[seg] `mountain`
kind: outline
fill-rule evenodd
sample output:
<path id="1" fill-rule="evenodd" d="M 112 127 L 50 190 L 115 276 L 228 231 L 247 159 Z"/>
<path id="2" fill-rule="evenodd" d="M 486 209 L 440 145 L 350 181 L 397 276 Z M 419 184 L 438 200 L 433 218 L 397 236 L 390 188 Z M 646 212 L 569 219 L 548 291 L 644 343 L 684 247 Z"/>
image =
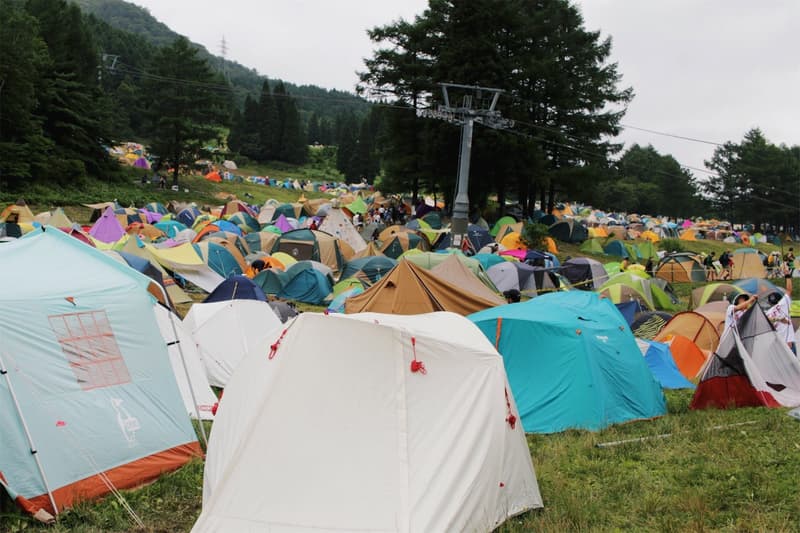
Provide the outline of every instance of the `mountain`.
<path id="1" fill-rule="evenodd" d="M 123 0 L 71 0 L 86 13 L 91 15 L 117 29 L 134 34 L 142 38 L 151 45 L 162 46 L 170 44 L 180 35 L 151 15 L 147 9 Z M 313 112 L 332 121 L 339 113 L 350 111 L 362 116 L 369 108 L 369 103 L 348 92 L 323 88 L 315 85 L 298 85 L 283 81 L 290 94 L 296 97 L 299 109 L 306 120 Z M 192 43 L 199 49 L 201 54 L 215 70 L 225 73 L 232 85 L 246 91 L 237 91 L 240 106 L 247 91 L 257 99 L 265 77 L 259 74 L 256 70 L 213 54 L 200 44 Z M 101 47 L 103 53 L 121 55 L 120 61 L 130 64 L 130 58 L 125 57 L 124 51 L 109 48 L 116 46 L 117 42 L 104 42 L 99 38 L 98 43 Z M 270 78 L 270 84 L 273 88 L 277 79 Z"/>

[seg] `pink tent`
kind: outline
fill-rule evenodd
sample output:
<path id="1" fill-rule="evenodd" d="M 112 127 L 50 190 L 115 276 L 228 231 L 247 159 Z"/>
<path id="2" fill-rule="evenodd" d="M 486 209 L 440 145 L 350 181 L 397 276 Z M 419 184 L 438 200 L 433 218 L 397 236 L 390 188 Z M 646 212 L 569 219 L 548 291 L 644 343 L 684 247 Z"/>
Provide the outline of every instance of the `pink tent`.
<path id="1" fill-rule="evenodd" d="M 125 232 L 114 212 L 114 208 L 110 206 L 106 208 L 103 214 L 94 224 L 89 231 L 89 235 L 102 242 L 109 243 L 113 243 L 121 239 Z"/>
<path id="2" fill-rule="evenodd" d="M 688 228 L 692 226 L 693 224 L 693 222 L 691 220 L 687 219 L 682 223 L 682 228 Z"/>
<path id="3" fill-rule="evenodd" d="M 525 258 L 528 251 L 526 250 L 506 250 L 499 253 L 499 255 L 504 256 L 511 256 L 516 258 L 522 262 Z"/>

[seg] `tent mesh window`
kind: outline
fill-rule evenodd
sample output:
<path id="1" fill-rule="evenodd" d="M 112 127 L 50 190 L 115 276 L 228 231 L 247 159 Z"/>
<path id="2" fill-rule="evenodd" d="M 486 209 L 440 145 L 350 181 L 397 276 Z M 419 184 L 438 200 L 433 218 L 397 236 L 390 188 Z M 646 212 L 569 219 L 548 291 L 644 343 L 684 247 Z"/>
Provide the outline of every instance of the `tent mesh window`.
<path id="1" fill-rule="evenodd" d="M 50 324 L 82 390 L 89 390 L 127 383 L 131 381 L 130 374 L 121 353 L 105 311 L 100 310 L 48 316 Z"/>

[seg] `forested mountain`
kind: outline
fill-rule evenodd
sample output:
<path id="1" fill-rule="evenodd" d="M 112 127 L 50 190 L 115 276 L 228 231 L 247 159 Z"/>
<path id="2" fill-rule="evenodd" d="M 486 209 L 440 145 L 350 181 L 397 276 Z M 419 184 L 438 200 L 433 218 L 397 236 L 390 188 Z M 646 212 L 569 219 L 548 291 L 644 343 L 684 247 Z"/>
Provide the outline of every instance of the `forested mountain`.
<path id="1" fill-rule="evenodd" d="M 151 15 L 148 10 L 123 0 L 71 0 L 85 12 L 93 15 L 113 27 L 138 36 L 145 42 L 158 47 L 171 45 L 180 35 Z M 282 81 L 288 93 L 297 98 L 297 107 L 305 124 L 315 112 L 320 117 L 332 122 L 338 115 L 349 112 L 353 112 L 360 116 L 366 115 L 369 105 L 366 101 L 344 91 L 326 89 L 313 85 L 297 85 L 286 81 Z M 232 86 L 237 89 L 234 93 L 237 102 L 241 108 L 248 93 L 254 99 L 259 98 L 265 78 L 254 69 L 246 67 L 235 61 L 224 60 L 197 43 L 192 43 L 199 51 L 199 57 L 204 58 L 215 71 L 220 72 L 224 71 Z M 119 55 L 123 64 L 131 64 L 132 59 L 128 50 L 117 47 L 118 42 L 98 38 L 97 42 L 103 53 Z M 275 87 L 280 80 L 270 78 L 270 85 Z"/>

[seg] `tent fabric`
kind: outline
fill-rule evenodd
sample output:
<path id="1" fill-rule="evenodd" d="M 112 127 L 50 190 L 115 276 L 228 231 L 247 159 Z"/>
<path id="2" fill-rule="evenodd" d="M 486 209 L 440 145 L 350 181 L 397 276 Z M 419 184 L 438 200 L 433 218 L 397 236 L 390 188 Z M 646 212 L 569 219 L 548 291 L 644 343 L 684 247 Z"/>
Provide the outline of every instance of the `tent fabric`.
<path id="1" fill-rule="evenodd" d="M 517 290 L 524 294 L 531 296 L 536 296 L 536 280 L 534 276 L 535 268 L 526 264 L 513 261 L 506 261 L 497 264 L 489 268 L 486 273 L 497 289 L 501 293 L 511 290 Z"/>
<path id="2" fill-rule="evenodd" d="M 691 409 L 714 407 L 724 409 L 732 407 L 759 406 L 776 407 L 783 406 L 792 407 L 800 405 L 800 364 L 785 342 L 777 334 L 760 306 L 753 305 L 743 314 L 736 327 L 729 328 L 723 335 L 718 348 L 710 358 L 703 371 L 694 396 L 690 404 Z"/>
<path id="3" fill-rule="evenodd" d="M 0 320 L 3 340 L 0 349 L 0 426 L 0 470 L 9 495 L 29 512 L 55 513 L 35 459 L 40 461 L 58 512 L 83 500 L 105 495 L 109 489 L 100 477 L 102 473 L 119 489 L 137 486 L 150 481 L 200 455 L 200 449 L 176 383 L 152 308 L 154 301 L 148 291 L 151 279 L 57 230 L 37 231 L 28 237 L 0 246 Z M 32 455 L 20 418 L 26 422 L 37 453 Z M 58 268 L 53 268 L 53 257 L 58 258 Z M 20 409 L 11 398 L 12 388 Z"/>
<path id="4" fill-rule="evenodd" d="M 371 285 L 379 280 L 393 268 L 397 265 L 397 260 L 382 256 L 373 256 L 362 258 L 354 259 L 346 264 L 340 276 L 343 279 L 351 277 L 355 277 L 362 281 L 367 285 Z"/>
<path id="5" fill-rule="evenodd" d="M 466 266 L 456 255 L 449 255 L 447 259 L 430 270 L 431 273 L 473 295 L 488 301 L 494 301 L 496 305 L 502 305 L 507 302 L 495 292 L 490 289 L 471 271 Z"/>
<path id="6" fill-rule="evenodd" d="M 272 254 L 279 252 L 286 253 L 297 261 L 306 260 L 312 260 L 320 262 L 328 266 L 335 272 L 340 272 L 346 260 L 340 241 L 334 236 L 319 230 L 299 229 L 287 232 L 279 236 L 272 249 Z"/>
<path id="7" fill-rule="evenodd" d="M 395 259 L 399 258 L 402 253 L 414 249 L 424 251 L 429 248 L 425 238 L 415 233 L 409 232 L 397 232 L 387 237 L 386 240 L 380 239 L 384 242 L 380 249 L 381 252 L 388 257 Z"/>
<path id="8" fill-rule="evenodd" d="M 630 301 L 628 302 L 623 302 L 615 305 L 619 311 L 625 319 L 626 323 L 630 325 L 634 323 L 635 318 L 638 313 L 642 312 L 642 308 L 637 301 Z"/>
<path id="9" fill-rule="evenodd" d="M 517 223 L 517 221 L 514 217 L 506 215 L 497 220 L 490 231 L 491 236 L 497 236 L 501 228 L 506 225 L 513 225 Z"/>
<path id="10" fill-rule="evenodd" d="M 347 243 L 353 250 L 356 255 L 362 252 L 367 248 L 367 243 L 358 231 L 353 225 L 351 219 L 345 215 L 341 209 L 331 208 L 320 225 L 319 229 Z"/>
<path id="11" fill-rule="evenodd" d="M 271 334 L 281 326 L 281 322 L 268 303 L 254 300 L 229 300 L 220 302 L 193 304 L 183 320 L 184 325 L 193 338 L 205 367 L 209 383 L 214 386 L 224 388 L 239 362 L 250 352 L 262 354 L 268 353 Z"/>
<path id="12" fill-rule="evenodd" d="M 155 305 L 154 310 L 160 333 L 168 349 L 170 363 L 178 385 L 185 408 L 191 418 L 203 420 L 214 420 L 213 408 L 217 401 L 206 376 L 205 369 L 199 353 L 190 332 L 186 330 L 179 317 L 161 305 Z"/>
<path id="13" fill-rule="evenodd" d="M 704 305 L 709 302 L 718 301 L 724 301 L 729 304 L 736 295 L 744 293 L 746 290 L 729 283 L 711 283 L 707 285 L 693 289 L 691 296 L 691 302 L 694 307 L 698 307 Z"/>
<path id="14" fill-rule="evenodd" d="M 683 376 L 689 379 L 695 379 L 703 367 L 708 357 L 708 352 L 704 352 L 690 338 L 677 334 L 669 334 L 667 335 L 658 335 L 656 338 L 670 346 L 670 350 L 674 361 Z"/>
<path id="15" fill-rule="evenodd" d="M 198 243 L 192 244 L 197 254 L 209 268 L 221 276 L 226 279 L 232 276 L 238 276 L 243 274 L 243 269 L 240 263 L 232 253 L 230 249 L 218 242 L 214 242 L 206 240 Z"/>
<path id="16" fill-rule="evenodd" d="M 113 243 L 118 241 L 125 235 L 125 231 L 116 216 L 113 208 L 109 206 L 105 210 L 102 215 L 93 225 L 88 233 L 95 239 L 104 243 Z"/>
<path id="17" fill-rule="evenodd" d="M 696 386 L 686 379 L 681 373 L 675 363 L 672 356 L 669 345 L 660 342 L 637 339 L 637 344 L 649 368 L 662 387 L 666 389 L 694 389 Z"/>
<path id="18" fill-rule="evenodd" d="M 649 418 L 666 414 L 666 403 L 659 384 L 652 375 L 624 319 L 612 304 L 594 294 L 580 291 L 550 293 L 528 301 L 498 307 L 477 313 L 469 317 L 501 353 L 525 431 L 535 433 L 553 433 L 572 428 L 598 430 L 613 424 L 635 419 Z"/>
<path id="19" fill-rule="evenodd" d="M 715 350 L 719 343 L 719 333 L 716 325 L 710 321 L 703 315 L 699 313 L 689 311 L 675 314 L 665 326 L 661 330 L 655 340 L 660 341 L 671 335 L 681 335 L 689 339 L 693 342 L 701 349 L 709 353 Z"/>
<path id="20" fill-rule="evenodd" d="M 556 222 L 548 230 L 550 235 L 557 240 L 570 243 L 580 243 L 588 239 L 588 232 L 587 227 L 573 219 L 569 219 Z"/>
<path id="21" fill-rule="evenodd" d="M 636 315 L 632 324 L 631 328 L 635 336 L 642 339 L 653 340 L 658 333 L 671 318 L 671 314 L 659 311 L 643 311 Z"/>
<path id="22" fill-rule="evenodd" d="M 301 261 L 290 267 L 285 271 L 281 290 L 277 293 L 277 297 L 320 306 L 332 292 L 333 281 L 332 277 L 313 267 L 310 261 Z"/>
<path id="23" fill-rule="evenodd" d="M 205 298 L 204 303 L 209 303 L 232 300 L 246 299 L 262 301 L 266 301 L 266 296 L 260 286 L 256 285 L 252 280 L 244 276 L 232 276 L 221 283 Z"/>
<path id="24" fill-rule="evenodd" d="M 592 291 L 598 289 L 608 281 L 608 275 L 600 262 L 589 258 L 574 258 L 566 261 L 559 269 L 559 273 L 565 277 L 575 288 Z"/>
<path id="25" fill-rule="evenodd" d="M 698 257 L 693 254 L 683 253 L 666 255 L 656 267 L 655 276 L 671 283 L 677 282 L 686 283 L 696 283 L 706 281 L 706 273 L 702 262 Z"/>
<path id="26" fill-rule="evenodd" d="M 303 313 L 288 327 L 271 357 L 253 353 L 237 369 L 220 404 L 205 467 L 202 512 L 192 531 L 199 533 L 209 531 L 491 531 L 509 517 L 543 505 L 521 424 L 508 422 L 517 409 L 508 391 L 502 361 L 492 346 L 463 318 L 444 312 L 411 317 L 374 314 L 347 316 Z M 410 371 L 414 361 L 425 366 L 426 374 Z M 354 343 L 324 343 L 337 338 L 360 340 Z M 319 446 L 319 435 L 325 435 L 325 446 Z"/>
<path id="27" fill-rule="evenodd" d="M 694 309 L 694 312 L 702 315 L 715 327 L 720 335 L 724 329 L 725 316 L 729 303 L 726 301 L 713 301 Z"/>
<path id="28" fill-rule="evenodd" d="M 762 279 L 767 277 L 767 271 L 764 265 L 761 257 L 757 251 L 753 249 L 738 249 L 730 256 L 733 261 L 733 266 L 731 270 L 731 279 L 760 278 Z"/>
<path id="29" fill-rule="evenodd" d="M 396 267 L 365 292 L 346 301 L 345 313 L 374 312 L 408 315 L 440 311 L 448 311 L 464 315 L 496 305 L 496 300 L 490 300 L 470 293 L 407 260 L 401 260 Z"/>

